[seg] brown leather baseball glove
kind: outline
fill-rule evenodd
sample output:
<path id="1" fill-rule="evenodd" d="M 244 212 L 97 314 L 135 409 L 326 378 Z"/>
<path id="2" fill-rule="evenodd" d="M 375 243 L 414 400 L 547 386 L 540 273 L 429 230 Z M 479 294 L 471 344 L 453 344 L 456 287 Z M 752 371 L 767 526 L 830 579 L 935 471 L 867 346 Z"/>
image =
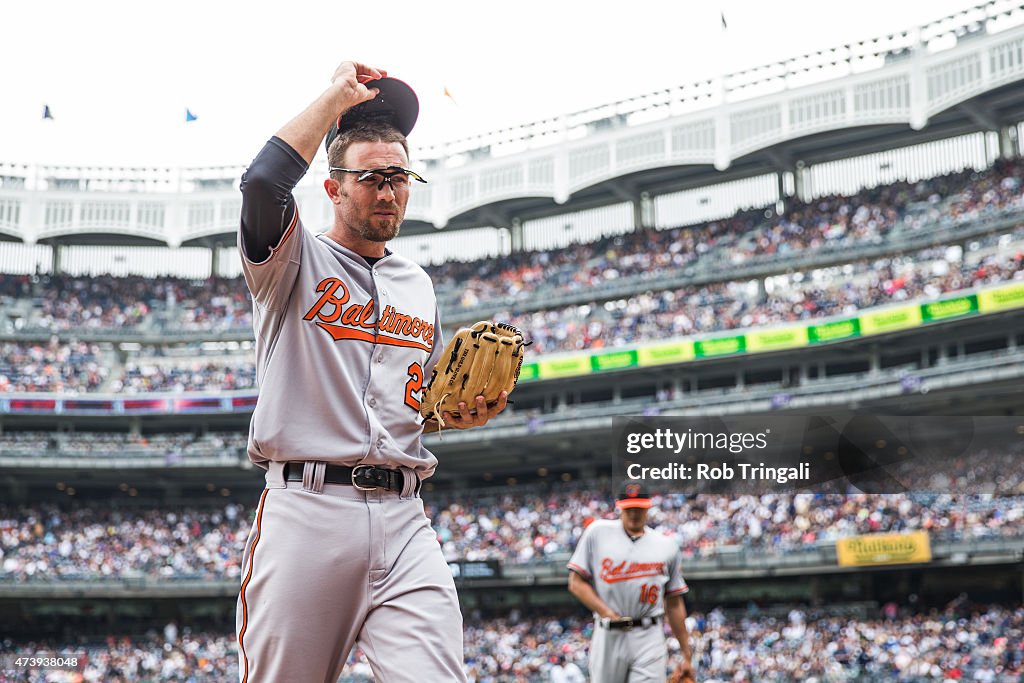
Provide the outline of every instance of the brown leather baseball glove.
<path id="1" fill-rule="evenodd" d="M 693 673 L 692 666 L 687 666 L 681 663 L 672 673 L 669 679 L 669 683 L 697 683 Z"/>
<path id="2" fill-rule="evenodd" d="M 447 344 L 433 372 L 420 404 L 420 411 L 426 429 L 446 426 L 442 414 L 447 412 L 454 416 L 460 416 L 459 402 L 464 402 L 469 406 L 474 406 L 476 396 L 484 396 L 489 407 L 496 403 L 502 391 L 512 392 L 518 380 L 524 356 L 524 341 L 519 329 L 507 324 L 481 321 L 468 328 L 460 329 Z"/>

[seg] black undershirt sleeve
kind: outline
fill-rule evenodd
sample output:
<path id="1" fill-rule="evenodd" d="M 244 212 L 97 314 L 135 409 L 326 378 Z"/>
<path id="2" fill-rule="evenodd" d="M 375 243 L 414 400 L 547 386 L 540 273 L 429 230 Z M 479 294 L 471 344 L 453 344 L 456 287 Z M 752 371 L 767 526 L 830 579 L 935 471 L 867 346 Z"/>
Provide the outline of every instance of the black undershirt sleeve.
<path id="1" fill-rule="evenodd" d="M 296 210 L 294 197 L 292 192 L 308 169 L 308 163 L 289 145 L 276 136 L 270 139 L 242 175 L 240 188 L 242 195 L 241 221 L 242 241 L 246 256 L 251 262 L 260 263 L 269 258 L 272 248 L 279 243 Z"/>

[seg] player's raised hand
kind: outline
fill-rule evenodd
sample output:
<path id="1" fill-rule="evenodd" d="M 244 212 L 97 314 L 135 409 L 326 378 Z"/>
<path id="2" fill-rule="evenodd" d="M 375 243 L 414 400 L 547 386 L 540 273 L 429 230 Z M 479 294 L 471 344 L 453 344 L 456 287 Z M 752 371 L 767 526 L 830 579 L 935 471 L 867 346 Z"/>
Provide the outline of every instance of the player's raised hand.
<path id="1" fill-rule="evenodd" d="M 367 88 L 365 83 L 382 78 L 387 76 L 387 71 L 356 62 L 345 61 L 338 66 L 332 78 L 332 84 L 339 87 L 351 107 L 374 98 L 378 93 L 377 88 Z"/>

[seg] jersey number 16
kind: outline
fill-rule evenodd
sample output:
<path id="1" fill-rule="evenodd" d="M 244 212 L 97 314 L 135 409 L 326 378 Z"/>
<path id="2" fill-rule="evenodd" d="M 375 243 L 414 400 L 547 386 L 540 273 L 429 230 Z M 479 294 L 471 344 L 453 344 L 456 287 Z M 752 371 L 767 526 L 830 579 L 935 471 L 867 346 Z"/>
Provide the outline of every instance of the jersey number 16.
<path id="1" fill-rule="evenodd" d="M 660 592 L 660 588 L 658 585 L 646 584 L 642 584 L 640 590 L 640 596 L 639 601 L 642 603 L 647 603 L 653 605 L 657 603 L 658 597 Z"/>

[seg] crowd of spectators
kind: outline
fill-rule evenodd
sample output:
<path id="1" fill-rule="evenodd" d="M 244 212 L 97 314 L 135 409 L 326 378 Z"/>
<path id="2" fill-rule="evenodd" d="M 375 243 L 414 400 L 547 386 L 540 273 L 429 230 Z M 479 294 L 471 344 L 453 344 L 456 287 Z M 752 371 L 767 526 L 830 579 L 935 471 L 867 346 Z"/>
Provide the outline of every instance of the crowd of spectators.
<path id="1" fill-rule="evenodd" d="M 869 533 L 925 530 L 946 538 L 968 538 L 1021 535 L 1024 531 L 1024 490 L 1020 496 L 1003 498 L 970 497 L 945 494 L 859 494 L 855 495 L 767 494 L 760 496 L 669 495 L 661 498 L 649 518 L 652 527 L 677 541 L 685 557 L 709 557 L 724 547 L 753 549 L 762 553 L 785 553 L 829 543 L 846 536 Z M 498 559 L 509 564 L 566 560 L 588 521 L 607 516 L 607 499 L 589 490 L 570 494 L 508 495 L 492 501 L 471 504 L 451 502 L 443 506 L 427 502 L 428 511 L 447 559 Z"/>
<path id="2" fill-rule="evenodd" d="M 195 360 L 187 363 L 161 362 L 158 358 L 126 362 L 124 371 L 119 379 L 112 382 L 109 388 L 112 393 L 184 392 L 205 391 L 226 391 L 252 389 L 256 387 L 256 368 L 254 360 L 216 361 L 212 359 Z"/>
<path id="3" fill-rule="evenodd" d="M 0 580 L 63 580 L 150 576 L 168 579 L 195 577 L 233 579 L 239 577 L 242 552 L 252 518 L 252 511 L 232 501 L 219 507 L 150 509 L 121 511 L 99 506 L 83 506 L 71 512 L 49 505 L 22 508 L 0 507 Z"/>
<path id="4" fill-rule="evenodd" d="M 55 337 L 46 343 L 0 342 L 0 393 L 17 392 L 83 393 L 100 389 L 109 372 L 109 365 L 98 345 L 79 341 L 61 342 Z"/>
<path id="5" fill-rule="evenodd" d="M 957 248 L 935 246 L 918 252 L 789 274 L 785 283 L 766 288 L 744 281 L 727 281 L 675 289 L 645 291 L 626 298 L 520 313 L 513 309 L 497 312 L 495 317 L 527 331 L 532 340 L 531 353 L 536 354 L 619 346 L 651 340 L 801 321 L 837 315 L 851 315 L 860 310 L 884 304 L 934 298 L 947 293 L 1024 278 L 1024 225 L 1009 233 L 976 240 L 977 253 L 964 254 Z M 256 387 L 256 368 L 251 354 L 230 356 L 203 355 L 200 359 L 162 358 L 158 355 L 128 359 L 120 376 L 106 382 L 109 370 L 99 346 L 82 342 L 59 342 L 55 339 L 44 345 L 7 342 L 0 345 L 0 392 L 32 392 L 83 393 L 100 390 L 111 393 L 177 392 L 251 389 Z"/>
<path id="6" fill-rule="evenodd" d="M 240 453 L 247 445 L 247 434 L 240 432 L 214 432 L 203 434 L 167 432 L 148 434 L 117 432 L 54 432 L 8 431 L 0 434 L 0 454 L 7 456 L 43 457 L 54 456 L 75 457 L 80 456 L 145 455 L 174 456 L 186 459 L 190 456 L 201 456 Z"/>
<path id="7" fill-rule="evenodd" d="M 1024 162 L 1000 162 L 983 172 L 966 171 L 915 183 L 898 182 L 849 197 L 831 196 L 792 206 L 782 215 L 757 210 L 697 226 L 661 231 L 649 230 L 543 252 L 529 252 L 465 263 L 453 262 L 430 267 L 444 315 L 487 302 L 490 315 L 528 331 L 533 355 L 639 343 L 643 341 L 813 319 L 900 301 L 932 298 L 947 292 L 1024 278 L 1024 227 L 976 239 L 982 254 L 949 253 L 959 247 L 945 246 L 793 273 L 773 286 L 726 278 L 730 267 L 753 258 L 876 242 L 893 233 L 976 220 L 1022 206 L 1021 180 Z M 8 331 L 44 330 L 48 333 L 105 330 L 213 332 L 251 329 L 251 303 L 242 278 L 191 280 L 169 277 L 83 277 L 40 275 L 0 275 L 0 295 L 13 311 L 29 311 L 16 327 L 8 317 Z M 89 392 L 131 393 L 254 389 L 256 365 L 251 357 L 217 358 L 204 354 L 190 359 L 130 356 L 122 370 L 111 376 L 113 346 L 54 338 L 45 343 L 5 341 L 0 346 L 0 392 L 84 393 Z M 724 275 L 718 282 L 664 289 L 656 282 L 704 259 Z M 585 303 L 535 310 L 540 291 L 556 294 L 586 291 L 594 296 Z M 633 295 L 609 299 L 600 295 L 602 286 L 629 279 L 637 281 Z"/>
<path id="8" fill-rule="evenodd" d="M 510 308 L 494 316 L 527 331 L 533 342 L 531 352 L 536 354 L 620 346 L 650 340 L 800 321 L 836 315 L 852 315 L 865 308 L 931 297 L 968 288 L 1024 278 L 1024 250 L 1000 250 L 977 261 L 965 259 L 951 263 L 930 249 L 917 255 L 862 261 L 832 270 L 843 275 L 826 281 L 808 277 L 770 293 L 751 286 L 750 282 L 721 282 L 673 290 L 647 291 L 623 299 L 519 313 Z"/>
<path id="9" fill-rule="evenodd" d="M 712 557 L 723 548 L 743 548 L 762 554 L 778 554 L 814 548 L 849 535 L 926 530 L 941 540 L 1024 536 L 1024 481 L 1018 481 L 1016 495 L 1002 496 L 937 493 L 901 494 L 774 494 L 733 496 L 668 494 L 657 499 L 649 524 L 678 543 L 685 557 Z M 0 508 L 0 581 L 64 580 L 86 577 L 235 578 L 254 510 L 230 501 L 217 507 L 125 509 L 80 505 L 73 512 L 51 505 Z M 440 495 L 426 494 L 425 507 L 447 560 L 497 559 L 508 564 L 566 561 L 589 520 L 613 516 L 608 491 L 589 489 L 566 491 L 564 486 L 552 492 L 458 495 L 459 503 Z"/>
<path id="10" fill-rule="evenodd" d="M 200 332 L 217 332 L 227 330 L 252 329 L 252 303 L 241 277 L 192 280 L 171 276 L 151 277 L 133 276 L 115 277 L 111 276 L 81 277 L 61 274 L 11 275 L 0 275 L 0 295 L 12 301 L 26 300 L 32 303 L 25 317 L 7 321 L 8 331 L 25 331 L 44 330 L 48 332 L 131 330 L 142 331 L 151 329 Z"/>
<path id="11" fill-rule="evenodd" d="M 772 209 L 742 212 L 730 219 L 670 230 L 649 230 L 607 238 L 554 251 L 525 252 L 494 259 L 465 263 L 451 262 L 429 267 L 444 310 L 475 307 L 481 302 L 536 300 L 537 295 L 596 289 L 629 277 L 652 281 L 674 275 L 701 259 L 717 265 L 736 265 L 760 256 L 783 256 L 825 248 L 843 248 L 880 242 L 895 230 L 910 231 L 974 220 L 1021 206 L 1021 180 L 1024 175 L 1024 162 L 1001 162 L 982 172 L 970 170 L 913 183 L 899 182 L 862 191 L 852 196 L 828 196 L 805 203 L 795 202 L 780 216 Z"/>
<path id="12" fill-rule="evenodd" d="M 913 232 L 928 226 L 943 226 L 984 219 L 1009 209 L 1018 210 L 1024 203 L 1020 190 L 1024 166 L 1019 160 L 999 163 L 982 173 L 969 170 L 915 183 L 899 182 L 862 191 L 853 197 L 834 195 L 799 204 L 740 239 L 719 255 L 725 260 L 735 265 L 762 256 L 783 256 L 825 248 L 843 248 L 865 243 L 879 243 L 892 231 Z"/>
<path id="13" fill-rule="evenodd" d="M 976 605 L 955 601 L 941 610 L 915 611 L 887 604 L 877 616 L 856 617 L 793 606 L 785 617 L 752 612 L 733 616 L 717 608 L 709 612 L 693 612 L 687 619 L 698 679 L 710 683 L 871 680 L 888 683 L 967 681 L 1006 683 L 1019 681 L 1024 673 L 1024 608 L 992 604 Z M 58 671 L 32 678 L 28 674 L 14 680 L 79 683 L 225 682 L 237 680 L 238 649 L 232 634 L 213 631 L 194 632 L 170 623 L 161 636 L 155 630 L 139 636 L 109 636 L 103 643 L 69 644 L 0 642 L 0 654 L 29 651 L 84 655 L 87 662 L 75 673 Z M 592 620 L 578 615 L 521 617 L 514 609 L 507 617 L 486 619 L 468 617 L 465 621 L 465 670 L 471 683 L 545 683 L 556 680 L 554 669 L 572 666 L 581 673 L 587 671 L 587 654 L 593 630 Z M 367 683 L 373 681 L 372 670 L 361 650 L 352 651 L 338 683 Z M 679 648 L 665 628 L 671 652 L 670 667 Z"/>
<path id="14" fill-rule="evenodd" d="M 38 653 L 40 657 L 69 658 L 79 660 L 77 666 L 58 667 L 30 672 L 25 666 L 11 671 L 12 677 L 0 679 L 17 683 L 216 683 L 238 680 L 238 652 L 236 639 L 227 633 L 205 631 L 193 632 L 187 628 L 178 633 L 177 627 L 165 628 L 165 635 L 161 636 L 154 631 L 138 636 L 110 635 L 100 643 L 94 642 L 58 645 L 47 642 L 15 643 L 9 639 L 0 642 L 0 656 L 23 656 L 27 652 Z"/>
<path id="15" fill-rule="evenodd" d="M 805 203 L 794 200 L 780 216 L 772 209 L 738 212 L 733 218 L 668 230 L 646 230 L 552 250 L 527 252 L 469 262 L 449 262 L 429 268 L 443 313 L 450 314 L 482 304 L 516 307 L 517 301 L 536 301 L 538 296 L 593 290 L 628 279 L 637 279 L 637 287 L 675 274 L 703 260 L 716 271 L 762 256 L 778 257 L 825 248 L 840 248 L 880 242 L 895 231 L 911 231 L 981 219 L 1022 205 L 1021 184 L 1024 162 L 1002 161 L 983 171 L 970 170 L 912 183 L 902 182 L 864 190 L 852 196 L 827 196 Z M 8 322 L 8 330 L 31 329 L 57 332 L 103 329 L 160 329 L 197 332 L 251 329 L 252 318 L 249 296 L 241 277 L 193 280 L 171 277 L 82 277 L 41 274 L 32 276 L 0 274 L 0 296 L 7 300 L 32 302 L 26 318 Z"/>
<path id="16" fill-rule="evenodd" d="M 795 607 L 786 618 L 754 615 L 729 618 L 720 610 L 692 614 L 688 619 L 699 680 L 717 683 L 748 681 L 933 681 L 966 680 L 997 682 L 1017 681 L 1024 670 L 1024 609 L 990 605 L 969 611 L 956 609 L 862 619 L 829 615 L 826 610 L 810 613 Z M 593 627 L 589 619 L 571 618 L 499 619 L 480 624 L 466 623 L 466 662 L 470 680 L 481 683 L 550 681 L 551 669 L 567 658 L 586 671 L 586 653 Z"/>

